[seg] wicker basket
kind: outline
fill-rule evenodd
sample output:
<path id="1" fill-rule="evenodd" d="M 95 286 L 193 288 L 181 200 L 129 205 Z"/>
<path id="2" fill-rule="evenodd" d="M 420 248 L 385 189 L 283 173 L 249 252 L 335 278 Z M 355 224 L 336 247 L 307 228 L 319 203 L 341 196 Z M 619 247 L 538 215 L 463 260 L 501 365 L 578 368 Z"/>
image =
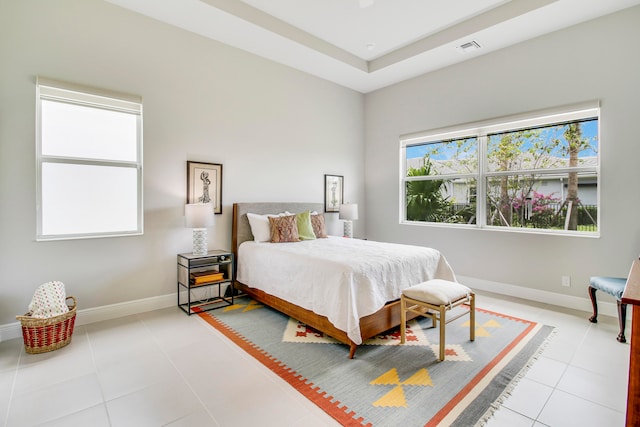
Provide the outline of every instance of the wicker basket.
<path id="1" fill-rule="evenodd" d="M 69 308 L 69 312 L 49 318 L 37 318 L 31 317 L 29 312 L 22 316 L 15 316 L 21 323 L 24 342 L 26 352 L 32 354 L 43 353 L 59 349 L 67 345 L 71 342 L 76 316 L 76 299 L 72 296 L 68 296 L 67 300 L 72 299 L 72 305 L 67 304 Z"/>

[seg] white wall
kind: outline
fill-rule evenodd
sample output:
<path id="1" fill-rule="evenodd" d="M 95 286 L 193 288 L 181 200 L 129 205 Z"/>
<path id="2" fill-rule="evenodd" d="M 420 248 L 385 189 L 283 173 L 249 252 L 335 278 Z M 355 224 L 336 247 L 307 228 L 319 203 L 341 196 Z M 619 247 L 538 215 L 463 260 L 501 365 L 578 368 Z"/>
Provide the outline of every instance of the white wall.
<path id="1" fill-rule="evenodd" d="M 345 199 L 364 205 L 363 96 L 358 93 L 230 47 L 141 16 L 100 0 L 0 0 L 0 325 L 15 321 L 15 315 L 24 313 L 37 285 L 50 280 L 61 280 L 83 309 L 170 294 L 176 291 L 176 254 L 191 251 L 191 230 L 184 228 L 183 208 L 186 195 L 186 160 L 223 164 L 223 212 L 210 232 L 209 248 L 230 248 L 231 204 L 237 201 L 323 201 L 324 174 L 337 174 L 345 176 Z M 35 75 L 144 96 L 144 211 L 145 231 L 144 236 L 35 243 Z M 355 222 L 356 234 L 363 234 L 365 214 L 361 211 L 362 220 Z M 336 221 L 334 231 L 342 232 Z"/>
<path id="2" fill-rule="evenodd" d="M 592 275 L 611 275 L 626 276 L 632 261 L 640 252 L 640 224 L 636 219 L 640 206 L 640 182 L 638 126 L 640 115 L 639 89 L 640 57 L 636 44 L 640 37 L 640 6 L 542 37 L 365 95 L 366 183 L 367 236 L 372 239 L 431 246 L 441 250 L 459 275 L 491 283 L 517 285 L 526 293 L 533 289 L 586 298 L 588 279 Z M 399 225 L 399 135 L 585 101 L 601 100 L 601 237 L 597 239 L 434 227 Z M 571 275 L 572 288 L 561 287 L 561 275 Z"/>

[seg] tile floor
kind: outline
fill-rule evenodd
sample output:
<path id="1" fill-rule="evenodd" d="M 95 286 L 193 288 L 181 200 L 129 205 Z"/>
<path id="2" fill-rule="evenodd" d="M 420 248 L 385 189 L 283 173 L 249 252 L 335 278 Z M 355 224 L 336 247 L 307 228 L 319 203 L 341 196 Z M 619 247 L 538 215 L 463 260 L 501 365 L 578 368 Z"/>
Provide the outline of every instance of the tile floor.
<path id="1" fill-rule="evenodd" d="M 196 316 L 187 316 L 177 308 L 170 308 L 77 327 L 71 345 L 57 351 L 38 355 L 25 354 L 21 338 L 0 343 L 0 424 L 7 427 L 44 426 L 281 426 L 337 426 L 336 422 L 322 411 Z M 558 331 L 541 356 L 488 423 L 489 427 L 550 426 L 611 427 L 624 426 L 629 355 L 629 345 L 616 342 L 617 323 L 615 318 L 602 316 L 598 324 L 589 324 L 586 313 L 479 292 L 477 306 L 556 326 Z"/>

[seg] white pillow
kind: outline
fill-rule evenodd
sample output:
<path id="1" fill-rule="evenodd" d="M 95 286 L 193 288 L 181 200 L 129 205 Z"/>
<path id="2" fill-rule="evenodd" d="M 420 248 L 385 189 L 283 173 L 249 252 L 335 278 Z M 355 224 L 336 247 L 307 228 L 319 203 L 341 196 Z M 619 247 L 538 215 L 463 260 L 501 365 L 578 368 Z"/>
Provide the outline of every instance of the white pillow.
<path id="1" fill-rule="evenodd" d="M 254 237 L 255 242 L 271 242 L 271 230 L 268 218 L 269 217 L 285 216 L 286 213 L 275 214 L 271 214 L 263 215 L 251 213 L 247 213 L 247 215 L 252 233 Z"/>

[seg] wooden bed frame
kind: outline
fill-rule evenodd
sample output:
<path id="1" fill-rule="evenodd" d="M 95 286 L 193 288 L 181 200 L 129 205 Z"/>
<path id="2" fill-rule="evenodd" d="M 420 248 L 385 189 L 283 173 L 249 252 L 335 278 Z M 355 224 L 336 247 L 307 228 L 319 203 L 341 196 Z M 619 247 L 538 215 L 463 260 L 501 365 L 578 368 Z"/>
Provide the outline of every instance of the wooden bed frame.
<path id="1" fill-rule="evenodd" d="M 357 346 L 347 335 L 344 331 L 338 329 L 325 317 L 303 308 L 260 290 L 237 281 L 233 284 L 239 290 L 254 299 L 306 324 L 311 327 L 350 346 L 349 359 L 353 359 Z M 278 213 L 286 211 L 296 213 L 308 210 L 322 212 L 324 204 L 318 203 L 235 203 L 233 207 L 232 240 L 233 252 L 237 263 L 238 248 L 244 241 L 253 240 L 253 238 L 246 213 L 266 214 L 271 213 Z M 362 342 L 399 325 L 401 316 L 400 311 L 400 300 L 395 300 L 388 303 L 377 312 L 360 319 L 360 327 Z M 407 318 L 410 319 L 418 316 L 414 314 Z"/>

